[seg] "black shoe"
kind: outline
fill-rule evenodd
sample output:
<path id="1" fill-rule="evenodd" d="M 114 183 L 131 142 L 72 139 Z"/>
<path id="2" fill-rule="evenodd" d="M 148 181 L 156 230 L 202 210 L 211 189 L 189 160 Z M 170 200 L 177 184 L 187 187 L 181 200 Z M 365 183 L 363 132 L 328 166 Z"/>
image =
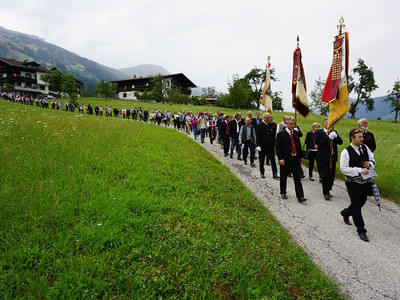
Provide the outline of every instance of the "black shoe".
<path id="1" fill-rule="evenodd" d="M 251 165 L 252 169 L 253 168 L 256 166 L 253 162 Z"/>
<path id="2" fill-rule="evenodd" d="M 299 177 L 301 178 L 305 178 L 305 175 L 304 174 Z"/>
<path id="3" fill-rule="evenodd" d="M 281 198 L 284 199 L 288 199 L 287 195 L 285 194 L 281 194 Z"/>
<path id="4" fill-rule="evenodd" d="M 329 191 L 327 195 L 330 197 L 328 198 L 330 198 L 334 197 L 333 196 Z"/>
<path id="5" fill-rule="evenodd" d="M 243 159 L 239 157 L 238 160 L 241 161 Z"/>
<path id="6" fill-rule="evenodd" d="M 244 164 L 247 165 L 247 161 L 244 161 Z"/>
<path id="7" fill-rule="evenodd" d="M 312 177 L 309 178 L 310 181 L 314 181 L 314 178 Z"/>
<path id="8" fill-rule="evenodd" d="M 330 200 L 330 198 L 328 194 L 324 194 L 324 199 L 328 201 Z"/>
<path id="9" fill-rule="evenodd" d="M 364 242 L 369 242 L 369 239 L 367 235 L 365 234 L 367 233 L 358 233 L 359 236 L 361 240 L 366 241 Z"/>
<path id="10" fill-rule="evenodd" d="M 231 160 L 233 157 L 231 154 L 230 156 Z"/>
<path id="11" fill-rule="evenodd" d="M 261 174 L 261 178 L 265 178 L 265 175 L 263 174 Z"/>
<path id="12" fill-rule="evenodd" d="M 229 154 L 225 153 L 224 156 L 227 157 L 228 155 Z"/>
<path id="13" fill-rule="evenodd" d="M 270 166 L 270 164 L 271 163 L 267 162 L 266 165 Z"/>
<path id="14" fill-rule="evenodd" d="M 280 177 L 276 174 L 274 174 L 273 177 L 273 179 L 279 179 Z"/>
<path id="15" fill-rule="evenodd" d="M 349 216 L 347 216 L 343 215 L 343 212 L 340 212 L 341 216 L 342 215 L 344 223 L 348 225 L 352 225 L 352 224 L 349 219 Z"/>
<path id="16" fill-rule="evenodd" d="M 321 179 L 320 177 L 319 182 L 322 183 L 322 178 Z"/>
<path id="17" fill-rule="evenodd" d="M 303 197 L 299 197 L 298 200 L 299 203 L 306 202 L 304 201 L 308 200 Z"/>

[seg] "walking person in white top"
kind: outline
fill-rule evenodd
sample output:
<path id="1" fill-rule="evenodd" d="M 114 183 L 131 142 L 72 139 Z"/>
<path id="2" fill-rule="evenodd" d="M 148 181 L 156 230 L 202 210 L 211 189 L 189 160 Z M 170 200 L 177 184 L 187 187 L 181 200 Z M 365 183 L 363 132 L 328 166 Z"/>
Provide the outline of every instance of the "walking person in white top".
<path id="1" fill-rule="evenodd" d="M 340 170 L 345 176 L 345 183 L 351 202 L 350 206 L 342 210 L 341 214 L 346 225 L 351 225 L 349 217 L 352 216 L 354 224 L 357 228 L 358 235 L 362 241 L 369 242 L 361 210 L 367 199 L 367 195 L 372 195 L 372 186 L 370 181 L 367 177 L 372 175 L 370 173 L 376 164 L 373 154 L 367 146 L 363 144 L 363 132 L 357 129 L 350 130 L 350 136 L 351 144 L 341 152 L 340 163 Z"/>

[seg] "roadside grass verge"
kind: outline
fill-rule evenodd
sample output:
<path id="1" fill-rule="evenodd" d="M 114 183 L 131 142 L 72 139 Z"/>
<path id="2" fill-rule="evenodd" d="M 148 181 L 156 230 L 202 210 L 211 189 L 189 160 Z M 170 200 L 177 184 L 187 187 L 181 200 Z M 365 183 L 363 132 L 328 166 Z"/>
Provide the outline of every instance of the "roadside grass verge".
<path id="1" fill-rule="evenodd" d="M 343 299 L 338 289 L 311 261 L 260 203 L 229 170 L 204 149 L 180 133 L 140 123 L 63 113 L 7 103 L 0 100 L 0 253 L 0 294 L 4 299 L 23 298 L 176 298 L 213 298 L 334 299 Z"/>

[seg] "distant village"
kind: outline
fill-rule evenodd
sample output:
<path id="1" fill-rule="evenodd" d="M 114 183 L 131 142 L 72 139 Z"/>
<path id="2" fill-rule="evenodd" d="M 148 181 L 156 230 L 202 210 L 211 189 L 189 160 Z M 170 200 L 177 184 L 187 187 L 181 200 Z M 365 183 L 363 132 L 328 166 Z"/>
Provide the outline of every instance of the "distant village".
<path id="1" fill-rule="evenodd" d="M 48 83 L 42 80 L 42 75 L 57 69 L 44 67 L 34 61 L 21 61 L 5 58 L 0 58 L 0 86 L 3 86 L 3 91 L 34 97 L 45 97 L 49 95 L 53 96 L 57 95 L 56 91 L 52 90 L 52 86 Z M 152 79 L 156 76 L 138 77 L 134 75 L 130 78 L 111 81 L 117 85 L 117 91 L 114 97 L 123 100 L 138 100 L 141 95 L 146 92 L 150 92 L 154 87 Z M 197 87 L 189 78 L 182 73 L 176 73 L 178 74 L 160 75 L 164 85 L 168 88 L 176 88 L 180 90 L 182 94 L 191 96 L 193 88 Z M 83 83 L 77 79 L 78 87 L 78 96 L 83 87 Z M 208 104 L 215 104 L 216 98 L 207 98 Z"/>

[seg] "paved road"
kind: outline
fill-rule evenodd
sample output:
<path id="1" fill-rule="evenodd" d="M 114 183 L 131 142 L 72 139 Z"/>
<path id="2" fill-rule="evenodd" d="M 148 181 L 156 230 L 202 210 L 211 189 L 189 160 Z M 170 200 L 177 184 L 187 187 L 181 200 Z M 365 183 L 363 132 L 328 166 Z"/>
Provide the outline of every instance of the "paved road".
<path id="1" fill-rule="evenodd" d="M 349 198 L 343 181 L 337 179 L 331 193 L 335 196 L 329 201 L 323 200 L 321 184 L 317 180 L 312 182 L 304 178 L 302 182 L 307 201 L 301 204 L 297 202 L 294 192 L 294 186 L 292 178 L 288 178 L 288 200 L 281 200 L 279 190 L 279 181 L 273 179 L 271 169 L 267 165 L 265 171 L 266 179 L 261 179 L 257 161 L 256 168 L 252 168 L 241 161 L 224 157 L 223 152 L 219 145 L 210 146 L 208 138 L 202 146 L 209 151 L 225 165 L 240 179 L 288 231 L 292 237 L 309 255 L 314 262 L 330 277 L 339 283 L 342 291 L 352 299 L 400 299 L 400 207 L 392 202 L 382 199 L 382 213 L 377 207 L 371 196 L 363 208 L 363 213 L 370 242 L 366 243 L 359 239 L 355 226 L 345 225 L 339 213 L 343 208 L 349 205 Z"/>

